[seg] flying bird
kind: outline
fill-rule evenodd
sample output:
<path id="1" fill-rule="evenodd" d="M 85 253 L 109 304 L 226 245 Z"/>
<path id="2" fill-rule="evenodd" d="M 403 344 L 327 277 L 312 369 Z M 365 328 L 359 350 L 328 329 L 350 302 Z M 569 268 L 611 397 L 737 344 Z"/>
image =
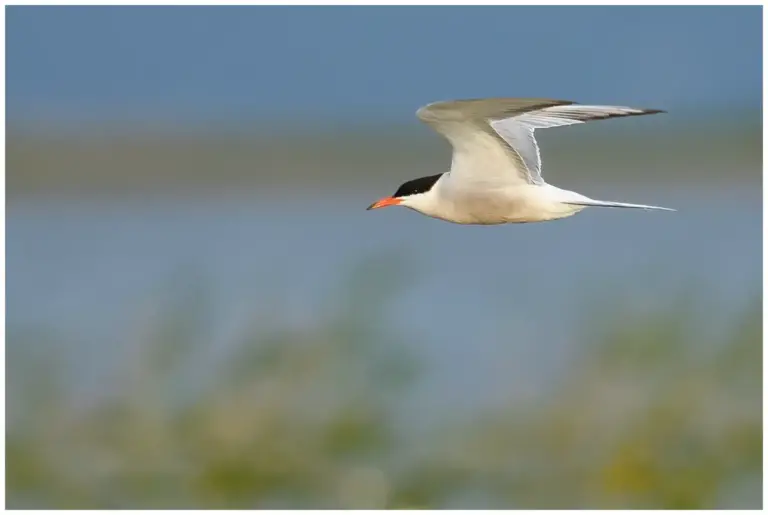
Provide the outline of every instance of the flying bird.
<path id="1" fill-rule="evenodd" d="M 403 183 L 392 196 L 385 197 L 369 206 L 368 210 L 397 205 L 409 208 L 428 216 L 459 224 L 494 224 L 539 222 L 569 217 L 588 207 L 632 208 L 674 211 L 668 208 L 646 205 L 596 200 L 575 192 L 558 188 L 545 182 L 542 178 L 540 152 L 534 134 L 535 130 L 583 123 L 593 120 L 661 113 L 665 111 L 615 106 L 591 106 L 563 100 L 508 98 L 490 98 L 434 102 L 418 109 L 416 116 L 447 139 L 454 148 L 450 172 L 419 178 Z"/>

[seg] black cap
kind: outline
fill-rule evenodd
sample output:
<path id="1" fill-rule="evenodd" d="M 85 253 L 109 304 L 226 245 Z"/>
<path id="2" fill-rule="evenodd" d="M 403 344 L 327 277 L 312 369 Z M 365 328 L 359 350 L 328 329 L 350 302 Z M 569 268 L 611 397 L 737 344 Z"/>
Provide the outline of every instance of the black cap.
<path id="1" fill-rule="evenodd" d="M 429 191 L 443 174 L 441 174 L 418 178 L 404 183 L 398 188 L 393 197 L 400 198 Z"/>

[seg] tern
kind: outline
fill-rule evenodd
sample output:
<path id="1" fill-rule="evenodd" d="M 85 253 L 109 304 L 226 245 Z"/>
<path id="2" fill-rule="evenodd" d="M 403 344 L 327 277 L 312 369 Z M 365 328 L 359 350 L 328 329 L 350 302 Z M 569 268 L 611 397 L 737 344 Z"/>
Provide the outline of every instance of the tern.
<path id="1" fill-rule="evenodd" d="M 449 172 L 419 178 L 403 183 L 392 196 L 383 198 L 369 206 L 368 210 L 397 205 L 406 207 L 428 216 L 457 224 L 494 224 L 540 222 L 569 217 L 590 206 L 675 211 L 665 207 L 596 200 L 575 192 L 558 188 L 547 183 L 542 178 L 539 148 L 534 135 L 535 130 L 583 123 L 594 120 L 661 113 L 665 111 L 616 106 L 584 105 L 562 100 L 514 98 L 488 98 L 434 102 L 418 109 L 417 117 L 447 139 L 453 148 L 452 162 Z"/>

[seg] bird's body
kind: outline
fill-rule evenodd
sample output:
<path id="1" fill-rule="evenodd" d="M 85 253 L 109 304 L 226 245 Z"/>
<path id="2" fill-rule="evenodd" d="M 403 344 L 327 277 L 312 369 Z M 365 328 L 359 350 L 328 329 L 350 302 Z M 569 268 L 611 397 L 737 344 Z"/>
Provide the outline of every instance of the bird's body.
<path id="1" fill-rule="evenodd" d="M 433 103 L 419 109 L 417 116 L 445 137 L 453 146 L 453 158 L 449 172 L 405 182 L 392 197 L 387 197 L 373 204 L 369 209 L 401 204 L 429 216 L 454 223 L 483 225 L 548 221 L 570 216 L 589 206 L 616 207 L 668 210 L 660 207 L 593 200 L 583 195 L 547 184 L 542 178 L 539 151 L 534 135 L 535 129 L 583 123 L 589 120 L 656 113 L 661 111 L 609 106 L 583 106 L 566 101 L 539 99 L 499 99 L 464 100 Z"/>
<path id="2" fill-rule="evenodd" d="M 573 215 L 586 206 L 563 203 L 565 199 L 575 199 L 578 194 L 547 185 L 532 185 L 476 184 L 453 180 L 450 173 L 442 175 L 436 184 L 433 193 L 416 204 L 414 208 L 423 214 L 454 223 L 490 225 L 495 224 L 535 222 L 553 220 Z"/>

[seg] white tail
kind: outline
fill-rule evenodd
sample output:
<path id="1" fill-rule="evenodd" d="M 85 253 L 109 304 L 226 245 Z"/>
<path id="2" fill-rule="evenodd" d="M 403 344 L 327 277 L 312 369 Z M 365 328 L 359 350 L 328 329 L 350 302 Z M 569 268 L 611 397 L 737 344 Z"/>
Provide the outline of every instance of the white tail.
<path id="1" fill-rule="evenodd" d="M 590 200 L 582 200 L 567 202 L 569 204 L 585 206 L 603 207 L 622 208 L 633 208 L 638 209 L 653 210 L 676 211 L 675 209 L 667 208 L 663 207 L 646 205 L 625 203 L 617 202 L 603 201 L 588 199 Z"/>

